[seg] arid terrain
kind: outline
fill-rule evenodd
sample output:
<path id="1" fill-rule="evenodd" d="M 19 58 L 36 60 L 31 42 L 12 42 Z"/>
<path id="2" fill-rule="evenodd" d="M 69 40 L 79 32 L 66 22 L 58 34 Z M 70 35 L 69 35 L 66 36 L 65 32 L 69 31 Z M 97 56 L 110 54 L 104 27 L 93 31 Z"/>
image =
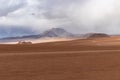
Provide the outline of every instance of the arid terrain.
<path id="1" fill-rule="evenodd" d="M 120 80 L 120 75 L 119 77 L 120 71 L 120 36 L 115 36 L 117 37 L 100 38 L 90 39 L 80 39 L 69 41 L 52 42 L 46 43 L 29 44 L 27 45 L 21 44 L 23 45 L 17 44 L 1 44 L 0 47 L 0 80 Z"/>

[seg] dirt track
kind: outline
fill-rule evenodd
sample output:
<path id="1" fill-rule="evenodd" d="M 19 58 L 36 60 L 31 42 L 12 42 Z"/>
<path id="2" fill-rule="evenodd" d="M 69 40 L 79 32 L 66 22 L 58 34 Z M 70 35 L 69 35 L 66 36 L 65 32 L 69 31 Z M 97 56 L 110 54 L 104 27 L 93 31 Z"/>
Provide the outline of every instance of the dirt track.
<path id="1" fill-rule="evenodd" d="M 102 45 L 90 45 L 92 41 L 78 40 L 76 41 L 65 42 L 47 43 L 42 44 L 24 45 L 0 45 L 0 80 L 119 80 L 120 78 L 119 73 L 120 75 L 120 46 L 118 45 L 114 46 Z M 81 41 L 81 45 L 80 43 Z"/>

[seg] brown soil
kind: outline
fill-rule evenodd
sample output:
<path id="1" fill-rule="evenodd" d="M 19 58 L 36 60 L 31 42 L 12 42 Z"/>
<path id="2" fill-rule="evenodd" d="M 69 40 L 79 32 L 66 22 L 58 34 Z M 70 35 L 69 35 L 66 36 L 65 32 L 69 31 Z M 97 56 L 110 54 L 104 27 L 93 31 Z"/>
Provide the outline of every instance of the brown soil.
<path id="1" fill-rule="evenodd" d="M 120 48 L 119 40 L 118 36 L 113 38 L 91 39 L 87 40 L 75 40 L 71 41 L 55 42 L 49 43 L 35 44 L 21 45 L 15 44 L 17 45 L 0 45 L 0 80 L 119 80 L 120 78 L 119 74 L 120 74 Z"/>

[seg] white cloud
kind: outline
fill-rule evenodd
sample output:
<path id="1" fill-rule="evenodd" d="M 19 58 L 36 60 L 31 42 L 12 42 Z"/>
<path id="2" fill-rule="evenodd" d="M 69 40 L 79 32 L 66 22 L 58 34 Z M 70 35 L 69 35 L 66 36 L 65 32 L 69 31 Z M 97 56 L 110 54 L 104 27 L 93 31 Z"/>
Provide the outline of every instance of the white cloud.
<path id="1" fill-rule="evenodd" d="M 82 33 L 91 32 L 97 32 L 116 33 L 120 33 L 120 27 L 119 29 L 120 21 L 120 11 L 119 9 L 120 5 L 120 1 L 118 0 L 10 0 L 8 1 L 4 0 L 0 0 L 0 6 L 3 8 L 0 8 L 0 25 L 13 26 L 20 26 L 27 27 L 39 32 L 48 28 L 57 27 L 63 27 L 74 32 Z"/>

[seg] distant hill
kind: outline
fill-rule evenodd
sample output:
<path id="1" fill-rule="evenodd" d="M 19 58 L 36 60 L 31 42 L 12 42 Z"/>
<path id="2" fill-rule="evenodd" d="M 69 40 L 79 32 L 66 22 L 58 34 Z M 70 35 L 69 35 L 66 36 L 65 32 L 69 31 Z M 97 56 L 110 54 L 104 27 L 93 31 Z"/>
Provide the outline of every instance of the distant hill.
<path id="1" fill-rule="evenodd" d="M 108 34 L 100 33 L 88 33 L 90 34 L 86 34 L 85 33 L 84 38 L 90 39 L 95 38 L 99 38 L 110 37 Z"/>

